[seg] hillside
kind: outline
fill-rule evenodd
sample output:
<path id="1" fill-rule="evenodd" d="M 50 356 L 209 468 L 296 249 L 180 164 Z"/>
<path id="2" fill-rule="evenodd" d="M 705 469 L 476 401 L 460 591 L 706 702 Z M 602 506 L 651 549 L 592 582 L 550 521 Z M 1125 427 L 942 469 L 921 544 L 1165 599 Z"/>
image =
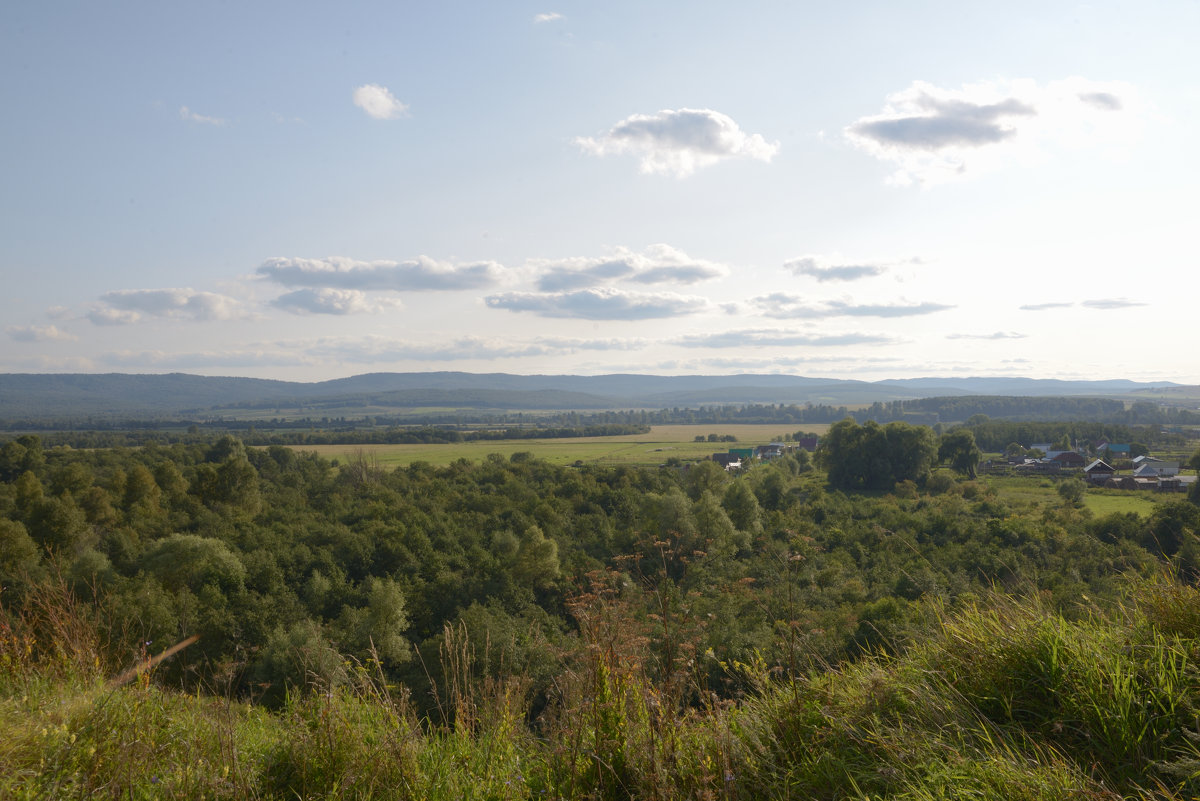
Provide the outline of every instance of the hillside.
<path id="1" fill-rule="evenodd" d="M 63 418 L 107 420 L 129 418 L 189 419 L 236 418 L 245 410 L 269 411 L 283 416 L 302 414 L 358 415 L 424 407 L 508 410 L 596 410 L 732 404 L 801 404 L 851 405 L 956 395 L 986 395 L 1136 397 L 1136 393 L 1170 391 L 1178 403 L 1198 395 L 1168 382 L 1145 384 L 1129 381 L 1067 382 L 1014 378 L 915 379 L 863 382 L 781 375 L 669 376 L 621 374 L 595 376 L 434 373 L 374 373 L 314 383 L 176 374 L 0 374 L 0 420 L 41 420 Z"/>

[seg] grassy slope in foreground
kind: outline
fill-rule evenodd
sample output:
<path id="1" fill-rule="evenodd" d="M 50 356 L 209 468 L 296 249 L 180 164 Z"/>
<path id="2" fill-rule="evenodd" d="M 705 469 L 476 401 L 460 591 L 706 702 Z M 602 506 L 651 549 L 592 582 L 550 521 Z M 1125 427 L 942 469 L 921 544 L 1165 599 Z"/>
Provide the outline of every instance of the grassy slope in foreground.
<path id="1" fill-rule="evenodd" d="M 1033 601 L 999 597 L 935 624 L 927 640 L 900 657 L 879 656 L 783 685 L 752 665 L 727 666 L 756 679 L 759 689 L 737 705 L 697 706 L 649 681 L 634 643 L 600 640 L 562 681 L 535 734 L 525 722 L 529 710 L 518 677 L 469 682 L 452 699 L 456 723 L 419 725 L 403 693 L 376 682 L 368 669 L 353 670 L 348 683 L 295 699 L 279 714 L 221 698 L 166 691 L 141 677 L 117 687 L 100 674 L 94 632 L 65 605 L 46 618 L 7 619 L 0 638 L 0 798 L 56 798 L 502 799 L 573 798 L 1040 799 L 1194 799 L 1200 791 L 1200 670 L 1200 591 L 1160 578 L 1134 582 L 1126 607 L 1110 614 L 1085 609 L 1071 621 Z"/>

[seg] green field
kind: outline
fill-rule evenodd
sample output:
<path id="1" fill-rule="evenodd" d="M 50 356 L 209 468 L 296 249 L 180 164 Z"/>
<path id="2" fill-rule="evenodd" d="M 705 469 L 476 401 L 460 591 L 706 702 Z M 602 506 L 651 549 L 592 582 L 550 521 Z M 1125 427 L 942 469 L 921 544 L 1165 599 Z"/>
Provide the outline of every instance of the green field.
<path id="1" fill-rule="evenodd" d="M 982 478 L 988 486 L 995 490 L 1002 501 L 1014 507 L 1051 507 L 1060 506 L 1063 502 L 1057 491 L 1057 481 L 1048 477 L 1003 477 L 990 476 Z M 1151 514 L 1160 502 L 1183 497 L 1179 495 L 1140 491 L 1108 489 L 1089 487 L 1084 496 L 1084 507 L 1098 517 L 1117 512 L 1125 513 L 1132 512 L 1145 516 Z"/>
<path id="2" fill-rule="evenodd" d="M 662 464 L 672 457 L 686 461 L 701 459 L 733 447 L 750 447 L 777 441 L 784 433 L 794 433 L 795 429 L 784 425 L 715 424 L 711 425 L 670 425 L 654 426 L 649 433 L 622 436 L 549 439 L 494 440 L 447 444 L 345 445 L 294 446 L 296 450 L 314 451 L 327 458 L 343 460 L 357 456 L 360 452 L 384 467 L 404 466 L 417 461 L 424 461 L 437 465 L 446 465 L 462 458 L 478 462 L 489 454 L 497 453 L 507 457 L 516 452 L 530 452 L 536 457 L 555 464 L 571 464 L 577 461 L 596 464 L 643 466 Z M 732 435 L 738 439 L 735 443 L 693 442 L 695 436 Z M 803 430 L 822 435 L 830 426 L 823 424 L 809 424 Z"/>
<path id="3" fill-rule="evenodd" d="M 1119 512 L 1123 513 L 1134 512 L 1144 516 L 1151 514 L 1159 503 L 1165 500 L 1177 500 L 1186 496 L 1180 494 L 1108 489 L 1089 489 L 1085 496 L 1085 507 L 1098 516 Z"/>

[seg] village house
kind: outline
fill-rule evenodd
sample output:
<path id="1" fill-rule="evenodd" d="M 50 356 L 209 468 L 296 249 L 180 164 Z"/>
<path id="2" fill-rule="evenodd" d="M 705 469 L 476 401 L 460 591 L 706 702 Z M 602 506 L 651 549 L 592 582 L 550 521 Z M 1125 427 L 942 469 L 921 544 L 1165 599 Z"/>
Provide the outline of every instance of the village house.
<path id="1" fill-rule="evenodd" d="M 770 444 L 758 446 L 755 450 L 755 456 L 761 460 L 768 461 L 778 458 L 784 455 L 787 451 L 793 449 L 781 443 L 770 443 Z"/>
<path id="2" fill-rule="evenodd" d="M 1175 476 L 1179 474 L 1181 466 L 1177 463 L 1171 463 L 1160 461 L 1143 463 L 1139 466 L 1135 465 L 1134 477 L 1143 478 L 1158 478 Z"/>
<path id="3" fill-rule="evenodd" d="M 733 470 L 740 469 L 741 465 L 740 457 L 732 453 L 713 453 L 710 459 L 728 471 Z"/>
<path id="4" fill-rule="evenodd" d="M 1048 458 L 1057 463 L 1063 468 L 1070 468 L 1074 469 L 1083 468 L 1087 462 L 1085 458 L 1080 454 L 1074 451 L 1065 451 Z"/>
<path id="5" fill-rule="evenodd" d="M 1111 466 L 1101 459 L 1096 459 L 1084 468 L 1084 472 L 1089 482 L 1102 485 L 1114 476 L 1115 471 Z"/>
<path id="6" fill-rule="evenodd" d="M 797 437 L 793 440 L 798 447 L 809 452 L 815 452 L 818 445 L 818 437 L 815 435 L 806 435 L 808 436 Z"/>

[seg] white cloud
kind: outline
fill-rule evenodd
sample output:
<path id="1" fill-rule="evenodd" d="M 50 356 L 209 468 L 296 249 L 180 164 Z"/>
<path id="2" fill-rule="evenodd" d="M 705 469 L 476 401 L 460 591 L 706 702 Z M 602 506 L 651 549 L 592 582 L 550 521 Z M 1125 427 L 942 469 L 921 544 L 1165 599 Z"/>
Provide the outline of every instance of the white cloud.
<path id="1" fill-rule="evenodd" d="M 304 288 L 287 293 L 272 300 L 271 305 L 294 314 L 322 314 L 341 315 L 378 313 L 385 310 L 399 307 L 399 301 L 388 299 L 369 301 L 365 293 L 358 290 L 323 288 L 316 289 Z"/>
<path id="2" fill-rule="evenodd" d="M 135 312 L 121 310 L 105 306 L 98 306 L 88 311 L 86 316 L 93 324 L 103 326 L 113 326 L 133 324 L 141 320 L 141 315 Z"/>
<path id="3" fill-rule="evenodd" d="M 700 168 L 731 158 L 749 158 L 769 162 L 779 150 L 779 142 L 769 143 L 759 134 L 747 134 L 727 115 L 708 109 L 685 109 L 663 110 L 653 115 L 636 114 L 617 123 L 611 130 L 599 137 L 579 137 L 574 142 L 585 151 L 593 155 L 633 154 L 639 156 L 641 172 L 685 177 Z"/>
<path id="4" fill-rule="evenodd" d="M 1124 107 L 1121 99 L 1116 95 L 1109 92 L 1083 92 L 1078 95 L 1079 99 L 1094 106 L 1099 109 L 1113 111 L 1120 110 Z"/>
<path id="5" fill-rule="evenodd" d="M 219 127 L 225 125 L 227 121 L 221 118 L 203 115 L 193 112 L 186 106 L 180 106 L 179 115 L 181 119 L 192 122 L 211 125 Z"/>
<path id="6" fill-rule="evenodd" d="M 835 281 L 852 281 L 882 275 L 894 263 L 864 261 L 866 262 L 832 263 L 829 258 L 817 255 L 809 255 L 790 260 L 784 263 L 784 268 L 796 275 L 812 277 L 820 282 Z"/>
<path id="7" fill-rule="evenodd" d="M 560 20 L 564 19 L 563 14 L 556 12 L 550 12 L 546 13 L 540 13 L 535 15 L 533 19 L 533 23 L 543 23 Z"/>
<path id="8" fill-rule="evenodd" d="M 889 304 L 857 304 L 840 300 L 827 300 L 816 306 L 805 303 L 804 298 L 780 293 L 752 298 L 751 303 L 765 316 L 777 319 L 816 319 L 843 316 L 865 316 L 891 318 L 924 315 L 950 309 L 954 306 L 929 302 Z"/>
<path id="9" fill-rule="evenodd" d="M 599 320 L 638 320 L 677 317 L 706 310 L 712 305 L 705 298 L 668 293 L 652 294 L 630 292 L 612 288 L 590 288 L 577 291 L 553 293 L 530 293 L 514 292 L 490 296 L 484 300 L 489 307 L 515 311 L 529 311 L 545 317 Z"/>
<path id="10" fill-rule="evenodd" d="M 88 312 L 87 317 L 96 325 L 117 325 L 137 322 L 146 316 L 200 320 L 226 320 L 246 316 L 239 301 L 230 297 L 209 292 L 198 292 L 189 288 L 172 288 L 145 290 L 120 290 L 106 293 L 101 298 L 101 304 Z"/>
<path id="11" fill-rule="evenodd" d="M 1143 306 L 1147 305 L 1146 303 L 1122 298 L 1114 298 L 1112 299 L 1098 299 L 1082 301 L 1081 305 L 1086 308 L 1105 310 L 1119 309 Z"/>
<path id="12" fill-rule="evenodd" d="M 595 286 L 612 280 L 623 279 L 645 284 L 671 283 L 690 284 L 723 276 L 729 272 L 725 265 L 690 257 L 680 250 L 661 243 L 648 246 L 643 253 L 637 253 L 626 248 L 617 248 L 613 257 L 573 257 L 565 259 L 531 261 L 527 265 L 542 274 L 537 278 L 538 289 L 547 292 L 575 290 Z"/>
<path id="13" fill-rule="evenodd" d="M 290 258 L 285 257 L 268 259 L 255 271 L 259 275 L 289 287 L 322 287 L 342 289 L 400 291 L 460 290 L 487 287 L 496 284 L 502 267 L 493 261 L 460 265 L 454 265 L 420 256 L 416 259 L 404 262 L 388 261 L 367 262 L 338 257 L 318 259 Z"/>
<path id="14" fill-rule="evenodd" d="M 1031 311 L 1043 311 L 1074 307 L 1074 303 L 1070 302 L 1042 302 L 1044 303 L 1027 304 L 1020 306 L 1018 310 Z"/>
<path id="15" fill-rule="evenodd" d="M 1040 85 L 1030 80 L 982 82 L 955 91 L 919 81 L 889 97 L 882 113 L 858 119 L 844 130 L 850 142 L 879 159 L 899 165 L 891 180 L 897 184 L 943 182 L 1020 163 L 1034 163 L 1044 159 L 1055 148 L 1076 153 L 1091 146 L 1109 146 L 1126 142 L 1137 132 L 1139 104 L 1134 88 L 1124 84 L 1095 82 L 1075 77 Z"/>
<path id="16" fill-rule="evenodd" d="M 852 332 L 837 334 L 815 334 L 786 330 L 748 329 L 709 334 L 687 335 L 674 340 L 674 344 L 686 347 L 727 348 L 762 347 L 801 347 L 805 346 L 822 347 L 869 344 L 883 344 L 895 342 L 894 338 L 882 335 Z"/>
<path id="17" fill-rule="evenodd" d="M 1015 332 L 996 332 L 989 334 L 967 334 L 959 333 L 947 334 L 945 338 L 955 340 L 959 339 L 970 340 L 995 340 L 1018 339 L 1027 338 L 1027 335 Z"/>
<path id="18" fill-rule="evenodd" d="M 366 84 L 356 88 L 353 92 L 352 96 L 354 104 L 363 110 L 371 118 L 382 120 L 399 118 L 407 113 L 408 106 L 397 99 L 386 87 L 376 84 Z"/>
<path id="19" fill-rule="evenodd" d="M 627 277 L 635 271 L 627 258 L 619 255 L 611 259 L 591 258 L 570 258 L 553 262 L 534 262 L 535 268 L 546 270 L 536 279 L 539 290 L 548 292 L 576 290 L 595 286 L 608 281 Z M 547 267 L 541 265 L 553 265 Z"/>
<path id="20" fill-rule="evenodd" d="M 34 326 L 12 326 L 6 327 L 5 331 L 13 340 L 23 342 L 66 341 L 77 341 L 78 337 L 60 329 L 53 325 L 45 326 Z"/>

